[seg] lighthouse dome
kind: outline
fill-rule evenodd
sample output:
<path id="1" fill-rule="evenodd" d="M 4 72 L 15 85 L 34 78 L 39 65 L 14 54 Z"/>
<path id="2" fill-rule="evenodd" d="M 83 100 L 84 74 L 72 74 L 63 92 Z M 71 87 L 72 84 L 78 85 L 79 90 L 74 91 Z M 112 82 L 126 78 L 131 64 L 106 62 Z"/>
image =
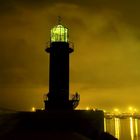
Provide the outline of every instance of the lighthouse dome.
<path id="1" fill-rule="evenodd" d="M 63 26 L 64 25 L 59 24 L 55 26 L 51 29 L 51 42 L 68 42 L 68 29 Z"/>

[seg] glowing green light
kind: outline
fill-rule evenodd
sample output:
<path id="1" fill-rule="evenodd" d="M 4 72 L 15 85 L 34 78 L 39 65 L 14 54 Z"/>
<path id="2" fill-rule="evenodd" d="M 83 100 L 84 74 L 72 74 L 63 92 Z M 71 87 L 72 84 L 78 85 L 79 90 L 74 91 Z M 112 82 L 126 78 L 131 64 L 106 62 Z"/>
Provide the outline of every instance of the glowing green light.
<path id="1" fill-rule="evenodd" d="M 61 25 L 59 25 L 55 26 L 55 27 L 51 29 L 51 42 L 68 42 L 68 29 Z"/>

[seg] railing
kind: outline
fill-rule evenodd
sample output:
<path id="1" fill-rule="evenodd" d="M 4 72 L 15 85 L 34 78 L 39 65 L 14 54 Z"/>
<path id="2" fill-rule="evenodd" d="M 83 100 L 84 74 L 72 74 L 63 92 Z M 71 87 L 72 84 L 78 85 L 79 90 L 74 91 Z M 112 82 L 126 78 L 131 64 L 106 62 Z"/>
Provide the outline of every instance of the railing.
<path id="1" fill-rule="evenodd" d="M 71 100 L 80 100 L 80 95 L 77 93 L 71 95 Z"/>
<path id="2" fill-rule="evenodd" d="M 43 100 L 46 101 L 48 100 L 48 93 L 45 93 L 43 96 Z"/>
<path id="3" fill-rule="evenodd" d="M 76 94 L 73 94 L 71 100 L 73 103 L 73 109 L 75 109 L 79 104 L 80 99 L 80 95 L 78 93 L 74 93 Z"/>
<path id="4" fill-rule="evenodd" d="M 69 44 L 69 49 L 71 53 L 74 49 L 74 43 L 72 42 L 68 42 Z M 51 42 L 49 40 L 46 44 L 46 50 L 50 50 L 51 46 Z"/>
<path id="5" fill-rule="evenodd" d="M 74 50 L 74 43 L 73 42 L 69 42 L 69 48 L 73 50 Z"/>
<path id="6" fill-rule="evenodd" d="M 46 44 L 46 49 L 51 47 L 51 41 L 48 41 Z"/>

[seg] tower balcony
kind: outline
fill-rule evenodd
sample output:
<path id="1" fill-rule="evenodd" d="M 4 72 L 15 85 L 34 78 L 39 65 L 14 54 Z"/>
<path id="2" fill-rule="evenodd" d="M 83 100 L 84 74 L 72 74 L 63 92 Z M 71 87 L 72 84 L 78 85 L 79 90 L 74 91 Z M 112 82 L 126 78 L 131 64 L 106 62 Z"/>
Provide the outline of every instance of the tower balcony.
<path id="1" fill-rule="evenodd" d="M 54 46 L 58 47 L 65 47 L 65 44 L 67 46 L 68 44 L 69 52 L 70 53 L 72 53 L 74 50 L 74 44 L 71 42 L 49 42 L 51 41 L 47 42 L 46 46 L 46 50 L 45 48 L 46 52 L 50 53 L 48 52 L 50 52 L 53 45 L 54 44 L 58 44 Z M 63 46 L 61 46 L 61 45 L 62 45 Z"/>
<path id="2" fill-rule="evenodd" d="M 80 99 L 80 95 L 77 93 L 76 93 L 72 95 L 71 99 L 67 100 L 62 100 L 64 101 L 57 99 L 59 100 L 55 100 L 55 101 L 48 98 L 48 94 L 44 94 L 44 98 L 43 96 L 45 105 L 45 110 L 72 110 L 76 108 L 79 104 Z"/>

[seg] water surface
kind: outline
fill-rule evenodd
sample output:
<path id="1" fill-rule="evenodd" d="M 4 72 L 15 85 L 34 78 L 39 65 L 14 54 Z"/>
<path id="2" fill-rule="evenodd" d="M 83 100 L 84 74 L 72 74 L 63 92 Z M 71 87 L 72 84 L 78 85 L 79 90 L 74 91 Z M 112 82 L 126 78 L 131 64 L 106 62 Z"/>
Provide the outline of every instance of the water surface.
<path id="1" fill-rule="evenodd" d="M 121 118 L 123 119 L 118 118 L 114 118 L 104 119 L 104 128 L 106 132 L 108 132 L 119 139 L 120 140 L 140 140 L 140 119 L 132 118 L 133 117 L 129 117 L 127 118 Z"/>

